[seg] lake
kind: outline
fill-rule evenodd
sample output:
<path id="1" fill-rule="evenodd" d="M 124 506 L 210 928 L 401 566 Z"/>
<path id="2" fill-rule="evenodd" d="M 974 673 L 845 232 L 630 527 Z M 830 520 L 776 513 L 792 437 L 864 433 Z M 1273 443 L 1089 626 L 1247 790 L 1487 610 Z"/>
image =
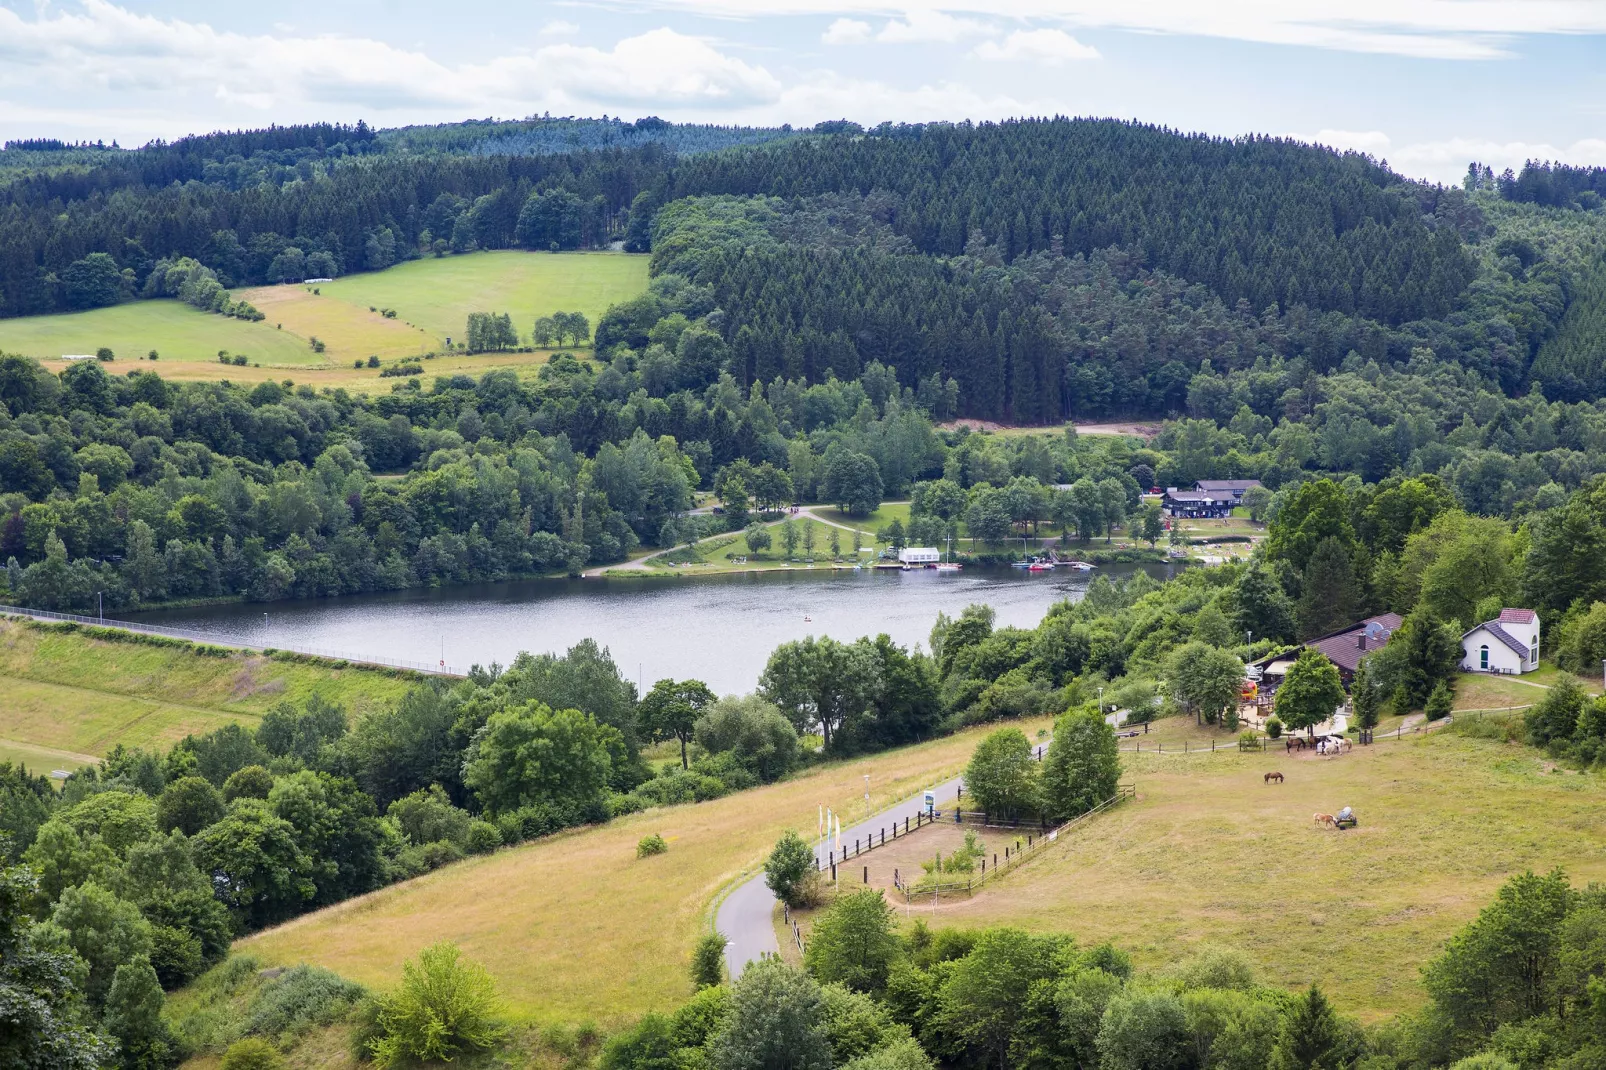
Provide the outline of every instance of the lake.
<path id="1" fill-rule="evenodd" d="M 702 679 L 719 694 L 746 692 L 754 687 L 772 650 L 781 643 L 815 634 L 846 640 L 885 632 L 902 645 L 925 644 L 939 610 L 954 617 L 970 603 L 983 602 L 995 608 L 998 625 L 1034 626 L 1057 600 L 1081 598 L 1092 578 L 1102 574 L 1117 578 L 1142 569 L 1163 580 L 1181 565 L 1108 566 L 1091 573 L 1029 573 L 1005 568 L 970 568 L 953 575 L 930 570 L 838 572 L 801 570 L 691 578 L 670 577 L 554 579 L 401 591 L 378 595 L 153 611 L 137 615 L 138 621 L 222 642 L 259 647 L 284 647 L 361 658 L 389 658 L 445 666 L 458 673 L 475 664 L 510 663 L 519 652 L 562 652 L 588 636 L 610 649 L 624 676 L 647 686 L 663 677 Z"/>

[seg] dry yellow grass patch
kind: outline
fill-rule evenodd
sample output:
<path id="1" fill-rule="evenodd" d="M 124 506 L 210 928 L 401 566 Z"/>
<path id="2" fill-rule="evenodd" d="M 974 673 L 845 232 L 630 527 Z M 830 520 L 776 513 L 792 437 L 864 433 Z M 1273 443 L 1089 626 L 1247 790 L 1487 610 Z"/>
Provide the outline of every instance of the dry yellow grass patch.
<path id="1" fill-rule="evenodd" d="M 1126 755 L 1127 776 L 1138 784 L 1138 799 L 1097 820 L 968 901 L 950 901 L 926 912 L 931 925 L 1010 924 L 1072 933 L 1083 942 L 1114 941 L 1151 967 L 1174 962 L 1205 941 L 1241 948 L 1256 961 L 1269 982 L 1294 988 L 1318 980 L 1345 1012 L 1374 1020 L 1422 1003 L 1418 969 L 1491 899 L 1498 886 L 1514 873 L 1563 866 L 1577 882 L 1606 878 L 1606 794 L 1600 776 L 1545 772 L 1539 753 L 1526 748 L 1440 733 L 1362 748 L 1333 760 L 1282 754 Z M 1316 829 L 1311 814 L 1332 811 L 1353 805 L 1362 825 L 1342 833 Z M 1272 768 L 1286 773 L 1286 784 L 1266 786 L 1261 775 Z"/>
<path id="2" fill-rule="evenodd" d="M 302 702 L 315 693 L 346 707 L 354 719 L 373 707 L 394 702 L 411 686 L 406 678 L 354 666 L 340 669 L 321 664 L 280 661 L 241 651 L 221 657 L 204 656 L 182 647 L 94 639 L 82 633 L 0 620 L 0 737 L 19 750 L 26 746 L 100 756 L 120 742 L 132 746 L 166 746 L 190 732 L 207 732 L 231 721 L 251 724 L 278 701 Z"/>
<path id="3" fill-rule="evenodd" d="M 242 290 L 240 297 L 252 304 L 265 315 L 267 322 L 304 339 L 318 338 L 326 344 L 325 358 L 329 363 L 350 365 L 353 359 L 377 355 L 383 360 L 418 355 L 441 347 L 444 340 L 420 327 L 384 316 L 363 306 L 313 292 L 313 288 L 295 283 Z"/>
<path id="4" fill-rule="evenodd" d="M 450 939 L 490 970 L 515 1013 L 523 1019 L 547 1021 L 595 1020 L 607 1026 L 649 1010 L 672 1008 L 692 992 L 686 969 L 692 945 L 708 920 L 711 901 L 746 870 L 757 866 L 787 826 L 812 835 L 821 803 L 848 814 L 863 812 L 864 774 L 871 775 L 872 805 L 878 809 L 959 771 L 985 728 L 898 751 L 825 767 L 797 779 L 706 803 L 656 810 L 471 860 L 308 916 L 238 942 L 235 948 L 273 963 L 314 962 L 367 985 L 383 988 L 395 984 L 403 962 L 431 943 Z M 634 846 L 643 835 L 657 831 L 670 843 L 668 853 L 637 861 Z"/>

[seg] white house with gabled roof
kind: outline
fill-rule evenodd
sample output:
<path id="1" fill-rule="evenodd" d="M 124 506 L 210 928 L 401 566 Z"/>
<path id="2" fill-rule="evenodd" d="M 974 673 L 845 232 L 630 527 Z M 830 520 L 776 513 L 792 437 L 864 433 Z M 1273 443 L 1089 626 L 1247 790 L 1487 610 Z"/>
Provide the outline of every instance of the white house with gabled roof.
<path id="1" fill-rule="evenodd" d="M 1462 636 L 1463 656 L 1461 668 L 1466 671 L 1516 675 L 1529 672 L 1539 668 L 1540 618 L 1533 610 L 1508 608 L 1502 610 L 1498 618 L 1477 625 Z"/>

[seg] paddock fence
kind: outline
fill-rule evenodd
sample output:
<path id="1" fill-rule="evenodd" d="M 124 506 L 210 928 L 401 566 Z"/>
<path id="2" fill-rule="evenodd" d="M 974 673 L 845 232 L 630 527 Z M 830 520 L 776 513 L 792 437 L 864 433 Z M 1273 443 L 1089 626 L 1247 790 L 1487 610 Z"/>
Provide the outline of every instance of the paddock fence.
<path id="1" fill-rule="evenodd" d="M 971 824 L 1014 833 L 1014 840 L 1001 852 L 991 852 L 991 863 L 986 855 L 980 859 L 979 871 L 962 881 L 943 882 L 941 878 L 929 884 L 922 880 L 908 881 L 895 872 L 894 887 L 902 896 L 906 905 L 928 898 L 935 903 L 945 896 L 971 896 L 988 882 L 1009 873 L 1069 832 L 1136 797 L 1135 784 L 1121 784 L 1113 795 L 1088 811 L 1057 826 L 1045 827 L 1029 823 L 990 821 L 984 813 L 970 813 Z M 965 815 L 956 810 L 956 824 L 963 825 Z"/>

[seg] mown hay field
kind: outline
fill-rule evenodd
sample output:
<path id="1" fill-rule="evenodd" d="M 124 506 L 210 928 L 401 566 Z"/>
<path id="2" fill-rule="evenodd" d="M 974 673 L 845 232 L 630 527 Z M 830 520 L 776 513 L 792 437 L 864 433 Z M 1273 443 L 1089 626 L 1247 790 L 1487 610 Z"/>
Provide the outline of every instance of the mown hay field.
<path id="1" fill-rule="evenodd" d="M 112 375 L 146 369 L 174 379 L 255 383 L 268 379 L 363 392 L 388 392 L 400 379 L 380 377 L 380 368 L 353 368 L 354 362 L 377 356 L 385 367 L 433 353 L 442 354 L 424 365 L 423 378 L 461 373 L 477 375 L 496 367 L 513 367 L 523 378 L 534 374 L 550 357 L 548 350 L 472 355 L 445 352 L 447 339 L 462 343 L 469 312 L 509 312 L 522 339 L 528 341 L 535 318 L 558 311 L 582 311 L 593 326 L 610 305 L 641 293 L 647 285 L 647 257 L 615 253 L 542 253 L 494 251 L 405 262 L 383 271 L 348 276 L 317 285 L 287 284 L 238 290 L 234 295 L 255 305 L 267 318 L 253 323 L 203 312 L 175 300 L 143 300 L 90 311 L 0 320 L 0 351 L 36 357 L 55 373 L 68 366 L 64 354 L 94 354 L 101 346 L 113 350 Z M 219 363 L 219 351 L 245 356 L 245 365 Z M 314 337 L 325 346 L 321 353 L 312 348 Z"/>
<path id="2" fill-rule="evenodd" d="M 184 647 L 95 639 L 83 633 L 7 620 L 0 622 L 0 759 L 8 748 L 35 769 L 48 761 L 60 767 L 67 751 L 81 764 L 84 758 L 101 756 L 117 744 L 165 747 L 188 733 L 209 731 L 231 721 L 252 724 L 278 701 L 302 702 L 315 693 L 344 706 L 354 719 L 372 707 L 394 703 L 411 684 L 405 677 L 355 666 L 335 669 L 331 664 L 282 661 L 243 651 L 210 657 Z"/>
<path id="3" fill-rule="evenodd" d="M 871 806 L 878 809 L 955 774 L 966 763 L 983 729 L 884 754 L 825 766 L 789 781 L 700 804 L 659 809 L 465 861 L 239 941 L 235 948 L 274 964 L 316 963 L 369 986 L 394 986 L 403 962 L 431 943 L 448 939 L 488 967 L 513 1013 L 523 1021 L 619 1023 L 649 1010 L 673 1008 L 693 991 L 686 969 L 693 944 L 709 922 L 714 898 L 760 862 L 788 826 L 813 836 L 821 804 L 847 815 L 864 813 L 865 773 L 870 775 Z M 668 853 L 637 861 L 634 848 L 641 837 L 657 832 L 669 842 Z"/>
<path id="4" fill-rule="evenodd" d="M 1420 968 L 1487 903 L 1511 874 L 1564 867 L 1576 883 L 1606 879 L 1606 777 L 1562 770 L 1521 744 L 1472 738 L 1441 731 L 1355 749 L 1336 759 L 1278 753 L 1123 754 L 1138 799 L 1088 824 L 972 898 L 917 910 L 931 925 L 1007 925 L 1072 933 L 1082 942 L 1115 941 L 1147 966 L 1164 966 L 1207 942 L 1241 949 L 1251 956 L 1267 981 L 1294 989 L 1318 981 L 1344 1011 L 1370 1021 L 1421 1005 Z M 1334 813 L 1345 804 L 1356 809 L 1360 828 L 1339 832 L 1316 827 L 1313 813 Z M 1262 775 L 1282 770 L 1286 783 L 1266 785 Z"/>

